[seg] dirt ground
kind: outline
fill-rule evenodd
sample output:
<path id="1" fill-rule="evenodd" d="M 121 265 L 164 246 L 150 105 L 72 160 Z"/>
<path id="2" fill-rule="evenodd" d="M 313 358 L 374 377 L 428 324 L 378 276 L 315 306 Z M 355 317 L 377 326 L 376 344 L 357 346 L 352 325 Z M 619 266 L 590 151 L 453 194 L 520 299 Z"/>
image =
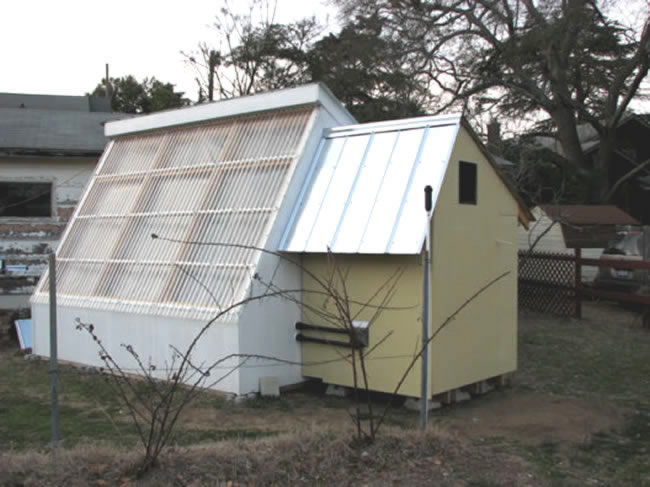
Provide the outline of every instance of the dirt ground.
<path id="1" fill-rule="evenodd" d="M 449 420 L 444 429 L 454 433 L 459 437 L 479 440 L 496 437 L 505 437 L 525 444 L 536 445 L 552 442 L 580 443 L 588 441 L 592 434 L 603 430 L 607 431 L 620 427 L 624 419 L 625 409 L 604 402 L 600 403 L 588 400 L 565 397 L 555 397 L 539 393 L 508 390 L 501 392 L 494 392 L 483 398 L 473 401 L 466 405 L 458 405 L 450 410 L 447 417 Z"/>
<path id="2" fill-rule="evenodd" d="M 577 485 L 650 485 L 650 331 L 642 328 L 638 314 L 611 304 L 585 303 L 582 320 L 522 312 L 520 316 L 519 367 L 511 386 L 432 412 L 428 434 L 417 433 L 418 414 L 400 407 L 391 410 L 387 426 L 374 446 L 352 448 L 351 400 L 326 396 L 318 388 L 287 393 L 276 399 L 258 398 L 236 405 L 215 394 L 205 393 L 182 416 L 174 446 L 162 456 L 160 465 L 147 479 L 136 482 L 129 472 L 138 453 L 124 410 L 107 391 L 99 388 L 96 376 L 78 378 L 72 370 L 63 376 L 70 420 L 58 466 L 53 467 L 47 452 L 47 396 L 45 364 L 29 363 L 5 351 L 0 353 L 0 366 L 14 378 L 0 380 L 0 485 L 105 485 L 137 483 L 144 485 L 383 485 L 515 486 Z M 27 397 L 34 408 L 28 421 L 12 414 L 14 404 L 24 404 Z M 39 390 L 21 390 L 22 384 L 40 382 Z M 35 428 L 40 412 L 45 416 L 39 431 Z"/>

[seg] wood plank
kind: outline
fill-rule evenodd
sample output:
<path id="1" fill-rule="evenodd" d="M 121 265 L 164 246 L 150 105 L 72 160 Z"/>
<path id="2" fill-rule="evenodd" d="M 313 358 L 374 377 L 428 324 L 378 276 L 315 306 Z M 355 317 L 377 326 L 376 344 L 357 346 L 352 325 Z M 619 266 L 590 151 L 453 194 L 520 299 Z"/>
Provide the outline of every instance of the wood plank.
<path id="1" fill-rule="evenodd" d="M 501 374 L 501 375 L 493 377 L 487 380 L 489 381 L 487 382 L 499 388 L 505 387 L 509 385 L 510 385 L 510 374 Z"/>
<path id="2" fill-rule="evenodd" d="M 650 270 L 650 261 L 642 261 L 606 259 L 589 259 L 583 258 L 578 260 L 581 265 L 601 267 L 606 267 L 626 269 L 635 269 Z"/>
<path id="3" fill-rule="evenodd" d="M 597 297 L 602 299 L 614 301 L 642 304 L 650 306 L 650 295 L 642 295 L 630 293 L 611 291 L 607 291 L 599 289 L 581 287 L 578 291 L 579 294 L 583 296 Z"/>

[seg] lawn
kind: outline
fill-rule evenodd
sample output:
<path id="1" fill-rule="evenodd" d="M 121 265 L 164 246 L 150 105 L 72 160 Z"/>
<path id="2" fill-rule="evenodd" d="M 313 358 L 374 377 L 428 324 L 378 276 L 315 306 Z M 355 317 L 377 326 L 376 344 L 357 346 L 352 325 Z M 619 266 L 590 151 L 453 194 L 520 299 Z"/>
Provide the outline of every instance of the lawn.
<path id="1" fill-rule="evenodd" d="M 650 485 L 650 332 L 641 328 L 638 316 L 612 306 L 587 305 L 583 321 L 522 312 L 520 317 L 519 370 L 513 378 L 512 386 L 432 413 L 428 434 L 416 433 L 417 414 L 399 407 L 391 413 L 389 423 L 374 445 L 361 449 L 351 447 L 352 427 L 348 412 L 353 404 L 347 399 L 325 396 L 320 387 L 283 394 L 279 399 L 260 398 L 236 404 L 213 392 L 203 392 L 182 416 L 170 448 L 144 485 L 211 485 L 231 481 L 257 484 L 414 484 L 484 486 L 507 485 Z M 49 378 L 47 361 L 26 361 L 15 348 L 4 346 L 0 351 L 0 484 L 23 484 L 64 483 L 72 485 L 129 483 L 129 470 L 140 453 L 137 438 L 126 411 L 103 377 L 68 365 L 59 367 L 60 445 L 57 463 L 52 463 L 48 451 L 50 434 Z"/>
<path id="2" fill-rule="evenodd" d="M 556 319 L 547 316 L 529 315 L 523 319 L 520 334 L 520 370 L 512 392 L 523 393 L 530 391 L 543 395 L 551 400 L 559 398 L 583 405 L 582 418 L 600 412 L 602 429 L 591 428 L 580 441 L 569 442 L 548 438 L 539 444 L 526 447 L 524 456 L 532 460 L 552 479 L 560 485 L 568 484 L 619 485 L 650 485 L 650 330 L 643 329 L 638 315 L 613 306 L 587 303 L 584 320 Z M 577 415 L 573 428 L 581 428 L 580 421 Z"/>

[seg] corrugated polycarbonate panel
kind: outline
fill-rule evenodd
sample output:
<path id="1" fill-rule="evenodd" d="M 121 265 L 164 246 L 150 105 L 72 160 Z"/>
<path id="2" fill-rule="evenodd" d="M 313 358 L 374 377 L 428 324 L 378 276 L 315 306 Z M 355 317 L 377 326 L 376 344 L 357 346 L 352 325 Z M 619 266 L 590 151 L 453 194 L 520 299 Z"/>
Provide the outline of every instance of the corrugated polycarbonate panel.
<path id="1" fill-rule="evenodd" d="M 64 305 L 160 314 L 203 319 L 243 298 L 255 270 L 259 251 L 222 244 L 232 244 L 262 247 L 282 199 L 282 191 L 304 144 L 313 108 L 309 107 L 217 121 L 189 127 L 160 130 L 147 134 L 126 136 L 116 139 L 91 183 L 57 253 L 59 302 Z M 33 300 L 46 300 L 47 279 L 43 279 Z M 151 238 L 152 234 L 179 241 L 175 242 Z M 217 243 L 223 245 L 196 245 L 189 242 Z"/>
<path id="2" fill-rule="evenodd" d="M 417 254 L 421 251 L 427 222 L 424 206 L 424 186 L 433 186 L 433 200 L 435 204 L 461 121 L 459 116 L 446 116 L 387 123 L 360 125 L 332 130 L 324 139 L 320 153 L 316 155 L 314 175 L 307 181 L 294 218 L 285 233 L 281 247 L 284 251 L 318 253 L 325 252 L 371 254 Z"/>

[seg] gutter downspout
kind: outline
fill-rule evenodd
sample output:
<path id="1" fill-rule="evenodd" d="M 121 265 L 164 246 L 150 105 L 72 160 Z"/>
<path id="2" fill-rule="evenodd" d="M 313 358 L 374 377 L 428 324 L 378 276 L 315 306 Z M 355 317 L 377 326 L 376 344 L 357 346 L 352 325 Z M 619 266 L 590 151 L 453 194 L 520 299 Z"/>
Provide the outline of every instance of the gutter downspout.
<path id="1" fill-rule="evenodd" d="M 429 387 L 429 352 L 430 348 L 429 337 L 431 336 L 430 329 L 429 314 L 430 306 L 431 242 L 431 225 L 432 203 L 432 187 L 428 185 L 424 188 L 425 196 L 425 209 L 427 214 L 426 233 L 423 272 L 423 298 L 422 321 L 422 347 L 421 363 L 422 367 L 421 374 L 420 424 L 420 430 L 425 432 L 428 420 L 429 398 L 430 394 Z"/>

